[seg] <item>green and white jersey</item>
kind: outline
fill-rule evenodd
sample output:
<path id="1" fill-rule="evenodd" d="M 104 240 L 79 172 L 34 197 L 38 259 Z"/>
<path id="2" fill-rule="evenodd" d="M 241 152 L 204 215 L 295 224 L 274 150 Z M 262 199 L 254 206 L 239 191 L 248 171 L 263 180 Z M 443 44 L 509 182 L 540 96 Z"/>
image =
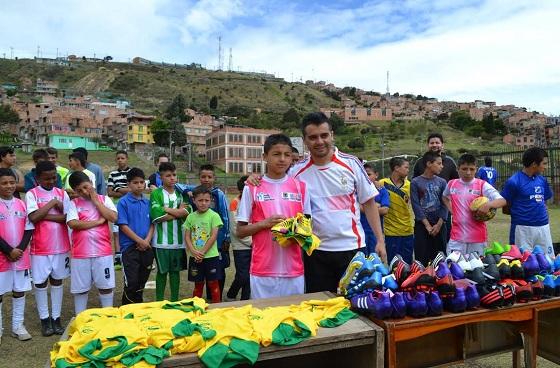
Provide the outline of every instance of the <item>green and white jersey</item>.
<path id="1" fill-rule="evenodd" d="M 152 246 L 156 248 L 175 249 L 185 248 L 183 237 L 182 227 L 184 218 L 167 221 L 158 222 L 158 220 L 166 215 L 165 208 L 178 209 L 183 201 L 181 194 L 177 191 L 169 193 L 162 187 L 152 191 L 150 198 L 150 217 L 155 226 L 155 232 L 152 241 Z"/>

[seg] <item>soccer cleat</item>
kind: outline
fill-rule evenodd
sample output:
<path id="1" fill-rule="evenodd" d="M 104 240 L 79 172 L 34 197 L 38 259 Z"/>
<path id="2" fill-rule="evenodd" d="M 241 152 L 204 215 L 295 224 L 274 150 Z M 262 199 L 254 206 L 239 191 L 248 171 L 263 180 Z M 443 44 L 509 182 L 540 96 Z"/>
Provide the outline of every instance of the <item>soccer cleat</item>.
<path id="1" fill-rule="evenodd" d="M 473 270 L 465 272 L 465 277 L 470 280 L 478 284 L 485 283 L 486 279 L 482 268 L 477 268 Z"/>
<path id="2" fill-rule="evenodd" d="M 28 332 L 23 324 L 21 325 L 15 329 L 12 330 L 12 336 L 20 341 L 26 341 L 32 339 L 32 337 Z"/>
<path id="3" fill-rule="evenodd" d="M 522 258 L 522 254 L 519 249 L 516 245 L 511 245 L 510 251 L 504 252 L 501 257 L 509 260 L 519 259 L 518 260 Z"/>
<path id="4" fill-rule="evenodd" d="M 428 307 L 427 315 L 430 316 L 438 316 L 442 314 L 443 310 L 443 304 L 441 299 L 437 291 L 433 291 L 433 292 L 426 293 L 426 303 Z"/>
<path id="5" fill-rule="evenodd" d="M 458 251 L 453 251 L 447 256 L 446 261 L 449 262 L 454 262 L 454 263 L 458 262 L 460 257 L 461 257 L 461 253 Z"/>
<path id="6" fill-rule="evenodd" d="M 294 228 L 295 222 L 293 217 L 289 218 L 287 218 L 279 223 L 275 225 L 271 228 L 271 231 L 277 233 L 286 235 L 292 233 L 293 235 L 294 231 Z"/>
<path id="7" fill-rule="evenodd" d="M 383 276 L 387 276 L 389 273 L 387 268 L 385 265 L 376 253 L 372 253 L 365 259 L 368 261 L 372 263 L 374 267 L 375 271 L 376 271 L 380 272 Z"/>
<path id="8" fill-rule="evenodd" d="M 371 310 L 369 309 L 373 309 L 373 302 L 374 304 L 373 298 L 370 293 L 364 293 L 362 294 L 356 295 L 350 298 L 349 301 L 350 299 L 351 308 L 357 311 L 365 312 Z"/>
<path id="9" fill-rule="evenodd" d="M 539 273 L 540 272 L 540 268 L 539 263 L 535 255 L 527 252 L 523 255 L 522 264 L 525 277 L 530 277 Z"/>
<path id="10" fill-rule="evenodd" d="M 511 284 L 515 286 L 515 290 L 516 296 L 517 301 L 521 303 L 525 303 L 529 301 L 533 298 L 533 289 L 531 283 L 529 283 L 524 280 L 516 280 Z"/>
<path id="11" fill-rule="evenodd" d="M 543 275 L 547 274 L 552 272 L 552 267 L 545 254 L 543 253 L 533 253 L 535 256 L 539 265 L 539 273 Z"/>
<path id="12" fill-rule="evenodd" d="M 485 255 L 482 260 L 485 265 L 492 264 L 496 264 L 497 262 L 494 256 L 495 255 L 489 254 L 487 255 Z"/>
<path id="13" fill-rule="evenodd" d="M 394 275 L 396 279 L 398 284 L 402 284 L 402 282 L 408 278 L 410 274 L 410 266 L 404 261 L 400 255 L 396 255 L 391 261 L 389 268 Z"/>
<path id="14" fill-rule="evenodd" d="M 444 306 L 446 310 L 455 313 L 460 313 L 465 311 L 467 306 L 467 302 L 465 296 L 465 292 L 463 288 L 457 288 L 454 296 L 449 298 L 444 298 Z"/>
<path id="15" fill-rule="evenodd" d="M 411 273 L 409 277 L 401 284 L 401 289 L 405 291 L 410 291 L 414 290 L 423 291 L 430 291 L 435 289 L 436 284 L 435 269 L 430 265 L 422 271 L 414 273 Z"/>
<path id="16" fill-rule="evenodd" d="M 544 292 L 544 286 L 542 281 L 538 279 L 535 281 L 531 282 L 531 283 L 533 294 L 532 300 L 539 300 L 543 298 Z"/>
<path id="17" fill-rule="evenodd" d="M 510 262 L 506 259 L 502 258 L 497 264 L 498 269 L 500 276 L 501 279 L 507 279 L 511 277 L 511 271 L 509 263 Z"/>
<path id="18" fill-rule="evenodd" d="M 428 307 L 426 301 L 425 293 L 421 292 L 408 292 L 404 294 L 404 295 L 407 306 L 407 315 L 414 317 L 422 317 L 426 316 L 428 311 Z"/>
<path id="19" fill-rule="evenodd" d="M 493 242 L 492 245 L 484 249 L 484 254 L 486 255 L 490 254 L 499 255 L 505 252 L 505 250 L 503 246 L 498 242 Z"/>
<path id="20" fill-rule="evenodd" d="M 440 251 L 440 252 L 437 253 L 433 260 L 432 265 L 437 268 L 440 264 L 445 264 L 446 257 L 444 253 Z"/>
<path id="21" fill-rule="evenodd" d="M 471 264 L 467 261 L 466 261 L 465 257 L 461 255 L 458 261 L 456 262 L 461 268 L 464 272 L 473 270 L 472 269 Z"/>
<path id="22" fill-rule="evenodd" d="M 482 268 L 485 266 L 484 265 L 480 257 L 477 252 L 473 252 L 469 254 L 469 262 L 472 270 L 474 270 L 476 268 Z"/>
<path id="23" fill-rule="evenodd" d="M 339 282 L 338 291 L 337 289 L 338 294 L 342 295 L 346 295 L 348 290 L 354 282 L 354 285 L 358 280 L 358 276 L 362 269 L 366 261 L 363 253 L 358 251 L 351 260 Z"/>
<path id="24" fill-rule="evenodd" d="M 475 285 L 469 285 L 464 289 L 465 297 L 467 304 L 466 308 L 470 310 L 470 309 L 474 309 L 478 307 L 480 304 L 480 297 L 478 293 L 477 289 Z"/>
<path id="25" fill-rule="evenodd" d="M 438 292 L 442 297 L 453 296 L 455 292 L 456 286 L 455 286 L 453 278 L 451 274 L 448 274 L 441 278 L 436 277 L 436 289 Z"/>
<path id="26" fill-rule="evenodd" d="M 420 262 L 417 260 L 416 260 L 412 262 L 410 266 L 410 272 L 411 274 L 423 272 L 425 270 L 425 266 Z"/>
<path id="27" fill-rule="evenodd" d="M 436 274 L 436 278 L 442 278 L 448 275 L 451 275 L 451 273 L 446 263 L 446 262 L 441 261 L 437 266 L 435 270 Z"/>
<path id="28" fill-rule="evenodd" d="M 519 259 L 514 259 L 509 262 L 510 264 L 511 279 L 524 279 L 524 272 L 523 267 L 520 260 Z"/>
<path id="29" fill-rule="evenodd" d="M 546 275 L 543 279 L 542 281 L 544 289 L 543 290 L 543 298 L 550 298 L 555 296 L 555 277 L 551 275 Z"/>
<path id="30" fill-rule="evenodd" d="M 507 284 L 505 285 L 498 285 L 499 289 L 500 287 L 501 289 L 503 300 L 503 306 L 510 306 L 514 304 L 515 303 L 516 295 L 516 290 L 514 285 Z"/>
<path id="31" fill-rule="evenodd" d="M 454 280 L 463 279 L 464 277 L 464 273 L 460 266 L 457 263 L 449 262 L 448 265 L 450 272 L 452 275 Z"/>
<path id="32" fill-rule="evenodd" d="M 404 296 L 402 292 L 395 292 L 391 297 L 392 312 L 391 317 L 394 318 L 402 318 L 406 317 L 407 307 Z"/>
<path id="33" fill-rule="evenodd" d="M 392 274 L 382 277 L 382 285 L 384 289 L 388 289 L 394 291 L 396 291 L 398 288 L 399 287 L 393 274 Z"/>
<path id="34" fill-rule="evenodd" d="M 47 336 L 51 336 L 54 334 L 54 330 L 52 326 L 52 321 L 50 317 L 46 317 L 48 318 L 42 319 L 40 320 L 41 324 L 41 335 L 47 337 Z"/>
<path id="35" fill-rule="evenodd" d="M 490 264 L 488 264 L 484 269 L 484 273 L 485 277 L 496 281 L 500 279 L 500 276 L 499 271 L 496 264 L 494 263 Z"/>
<path id="36" fill-rule="evenodd" d="M 371 294 L 374 301 L 373 310 L 370 310 L 373 314 L 375 318 L 381 319 L 385 319 L 391 317 L 393 309 L 391 302 L 389 293 L 385 292 L 375 292 Z"/>
<path id="37" fill-rule="evenodd" d="M 553 276 L 555 277 L 554 281 L 555 285 L 555 296 L 560 296 L 560 277 L 558 276 Z"/>
<path id="38" fill-rule="evenodd" d="M 372 291 L 376 290 L 381 289 L 382 285 L 382 275 L 378 272 L 374 272 L 373 274 L 367 277 L 362 279 L 355 285 L 350 287 L 347 291 L 347 295 L 350 296 L 360 294 L 367 291 Z"/>
<path id="39" fill-rule="evenodd" d="M 493 286 L 487 285 L 482 285 L 477 285 L 477 290 L 479 294 L 480 298 L 480 305 L 486 308 L 495 308 L 503 306 L 504 301 L 502 289 L 494 285 Z"/>
<path id="40" fill-rule="evenodd" d="M 52 320 L 52 325 L 54 332 L 54 334 L 58 335 L 62 335 L 64 333 L 64 329 L 61 324 L 60 317 Z"/>

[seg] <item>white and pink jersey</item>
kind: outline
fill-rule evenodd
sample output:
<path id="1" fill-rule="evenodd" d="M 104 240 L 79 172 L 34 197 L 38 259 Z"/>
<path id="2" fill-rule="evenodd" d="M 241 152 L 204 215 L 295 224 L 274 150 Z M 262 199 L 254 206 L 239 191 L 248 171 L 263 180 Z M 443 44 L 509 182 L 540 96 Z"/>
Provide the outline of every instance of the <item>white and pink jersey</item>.
<path id="1" fill-rule="evenodd" d="M 482 243 L 487 241 L 487 230 L 486 223 L 475 220 L 470 209 L 470 203 L 476 198 L 482 196 L 487 197 L 490 201 L 501 198 L 499 192 L 484 180 L 476 178 L 469 182 L 465 182 L 460 179 L 454 179 L 449 181 L 444 191 L 443 196 L 450 199 L 452 208 L 452 221 L 451 240 L 467 243 Z"/>
<path id="2" fill-rule="evenodd" d="M 298 213 L 310 214 L 309 201 L 304 184 L 287 176 L 281 179 L 270 179 L 265 175 L 259 186 L 246 185 L 238 208 L 237 221 L 251 223 L 256 223 L 275 215 L 282 215 L 288 217 L 293 217 Z M 296 243 L 287 247 L 282 247 L 274 240 L 270 229 L 263 229 L 252 236 L 252 256 L 250 270 L 251 275 L 266 277 L 296 277 L 304 274 L 303 261 L 300 247 Z"/>
<path id="3" fill-rule="evenodd" d="M 343 251 L 354 250 L 365 246 L 365 236 L 360 221 L 360 205 L 375 197 L 379 193 L 367 176 L 362 164 L 356 157 L 342 153 L 335 149 L 331 161 L 327 164 L 321 166 L 314 164 L 313 160 L 309 157 L 295 164 L 289 173 L 293 177 L 298 179 L 306 184 L 310 199 L 314 233 L 321 239 L 320 251 Z"/>
<path id="4" fill-rule="evenodd" d="M 33 225 L 28 221 L 25 203 L 21 199 L 13 198 L 9 200 L 0 199 L 0 237 L 13 248 L 17 247 L 20 243 L 23 237 L 25 230 L 33 229 Z M 0 254 L 0 272 L 4 272 L 10 270 L 26 270 L 30 268 L 30 262 L 29 247 L 27 247 L 22 256 L 17 262 L 11 262 L 4 254 Z"/>
<path id="5" fill-rule="evenodd" d="M 60 223 L 52 221 L 42 220 L 35 224 L 35 228 L 30 246 L 30 253 L 33 255 L 49 255 L 65 253 L 70 250 L 70 245 L 68 229 L 65 223 Z M 27 214 L 30 214 L 43 207 L 53 199 L 56 199 L 63 203 L 63 212 L 55 207 L 49 210 L 48 214 L 56 215 L 60 215 L 67 212 L 70 204 L 70 200 L 65 190 L 55 187 L 50 190 L 46 190 L 39 185 L 26 193 Z"/>
<path id="6" fill-rule="evenodd" d="M 109 227 L 109 223 L 105 221 L 102 225 L 85 230 L 72 230 L 71 235 L 72 246 L 71 251 L 72 258 L 91 258 L 112 255 L 111 231 Z M 72 220 L 87 221 L 94 221 L 100 219 L 102 216 L 95 206 L 92 201 L 79 197 L 71 200 L 67 215 L 67 222 Z M 111 210 L 117 212 L 113 202 L 108 196 L 98 195 L 99 201 Z"/>

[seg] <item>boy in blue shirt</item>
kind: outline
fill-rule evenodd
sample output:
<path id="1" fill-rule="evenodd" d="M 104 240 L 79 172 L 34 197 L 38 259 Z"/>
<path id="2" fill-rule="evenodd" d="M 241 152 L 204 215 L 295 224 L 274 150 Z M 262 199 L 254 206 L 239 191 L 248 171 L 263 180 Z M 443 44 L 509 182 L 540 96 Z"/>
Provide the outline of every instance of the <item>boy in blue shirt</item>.
<path id="1" fill-rule="evenodd" d="M 143 290 L 151 272 L 154 256 L 151 244 L 151 239 L 155 228 L 150 219 L 150 201 L 143 196 L 145 188 L 145 176 L 142 170 L 138 168 L 132 168 L 126 173 L 129 191 L 126 195 L 122 196 L 117 204 L 118 218 L 116 223 L 119 227 L 119 238 L 124 276 L 124 285 L 122 299 L 122 304 L 143 303 Z"/>
<path id="2" fill-rule="evenodd" d="M 552 192 L 546 178 L 542 176 L 548 163 L 548 155 L 546 151 L 534 146 L 523 153 L 522 160 L 524 168 L 513 175 L 505 182 L 501 195 L 507 200 L 511 216 L 510 243 L 522 247 L 531 249 L 536 245 L 541 245 L 550 257 L 554 257 L 554 252 L 550 230 L 548 213 L 546 205 L 546 201 L 552 198 Z"/>
<path id="3" fill-rule="evenodd" d="M 365 163 L 363 166 L 365 171 L 373 185 L 377 188 L 379 194 L 374 198 L 380 215 L 381 227 L 383 230 L 383 216 L 387 214 L 389 210 L 389 194 L 385 187 L 380 184 L 377 180 L 378 176 L 378 171 L 371 163 Z M 364 212 L 360 210 L 360 221 L 365 234 L 366 250 L 368 256 L 371 253 L 375 253 L 375 248 L 377 241 L 375 235 L 368 222 Z"/>
<path id="4" fill-rule="evenodd" d="M 498 174 L 496 168 L 492 167 L 492 160 L 489 156 L 484 157 L 485 165 L 480 167 L 478 170 L 476 177 L 486 181 L 487 182 L 491 185 L 495 187 L 496 182 L 498 177 Z"/>

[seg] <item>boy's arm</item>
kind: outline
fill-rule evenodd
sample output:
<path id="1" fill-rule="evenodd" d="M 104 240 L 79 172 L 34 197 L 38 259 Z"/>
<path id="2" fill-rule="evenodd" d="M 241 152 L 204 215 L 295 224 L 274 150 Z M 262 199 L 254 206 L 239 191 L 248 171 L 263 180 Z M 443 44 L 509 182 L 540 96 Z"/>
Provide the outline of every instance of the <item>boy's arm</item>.
<path id="1" fill-rule="evenodd" d="M 26 251 L 25 250 L 29 244 L 32 236 L 33 230 L 29 229 L 28 229 L 24 231 L 24 233 L 22 239 L 17 247 L 19 249 L 22 251 Z"/>
<path id="2" fill-rule="evenodd" d="M 176 218 L 166 213 L 163 204 L 163 195 L 161 190 L 154 190 L 150 196 L 150 218 L 153 223 L 158 223 L 172 220 Z"/>
<path id="3" fill-rule="evenodd" d="M 410 191 L 411 191 L 410 196 L 413 212 L 414 212 L 415 220 L 424 223 L 424 225 L 429 224 L 426 218 L 424 210 L 420 204 L 419 191 L 419 185 L 416 178 L 411 182 Z M 426 220 L 426 222 L 423 221 Z"/>
<path id="4" fill-rule="evenodd" d="M 75 230 L 86 230 L 100 225 L 106 222 L 105 218 L 101 218 L 97 220 L 91 221 L 83 221 L 79 220 L 79 218 L 75 204 L 71 202 L 68 208 L 67 217 L 67 224 L 70 229 Z"/>
<path id="5" fill-rule="evenodd" d="M 222 227 L 219 231 L 225 235 L 224 242 L 230 242 L 230 238 L 229 217 L 229 211 L 228 209 L 229 205 L 226 197 L 224 193 L 220 190 L 218 190 L 219 204 L 220 212 L 219 214 L 222 221 Z"/>
<path id="6" fill-rule="evenodd" d="M 14 167 L 12 167 L 12 168 L 18 177 L 18 179 L 16 185 L 16 191 L 19 192 L 23 192 L 25 188 L 25 180 L 24 176 L 20 170 Z"/>
<path id="7" fill-rule="evenodd" d="M 9 257 L 11 252 L 13 249 L 4 239 L 0 237 L 0 252 Z"/>
<path id="8" fill-rule="evenodd" d="M 90 192 L 90 197 L 93 203 L 104 219 L 110 222 L 115 223 L 118 217 L 116 209 L 112 200 L 108 197 L 104 196 L 104 202 L 102 203 L 99 199 L 96 192 L 92 189 Z"/>
<path id="9" fill-rule="evenodd" d="M 249 224 L 243 221 L 238 221 L 237 231 L 236 234 L 238 238 L 243 238 L 247 236 L 251 236 L 258 232 L 262 230 L 269 229 L 275 225 L 281 222 L 287 218 L 282 215 L 273 215 L 268 218 L 264 220 L 255 223 Z"/>
<path id="10" fill-rule="evenodd" d="M 448 197 L 444 196 L 442 196 L 442 201 L 444 205 L 445 205 L 448 210 L 448 211 L 452 213 L 452 208 L 451 203 Z"/>
<path id="11" fill-rule="evenodd" d="M 152 224 L 150 224 L 150 227 L 147 235 L 145 239 L 148 243 L 150 243 L 152 239 L 155 230 L 155 226 Z"/>

